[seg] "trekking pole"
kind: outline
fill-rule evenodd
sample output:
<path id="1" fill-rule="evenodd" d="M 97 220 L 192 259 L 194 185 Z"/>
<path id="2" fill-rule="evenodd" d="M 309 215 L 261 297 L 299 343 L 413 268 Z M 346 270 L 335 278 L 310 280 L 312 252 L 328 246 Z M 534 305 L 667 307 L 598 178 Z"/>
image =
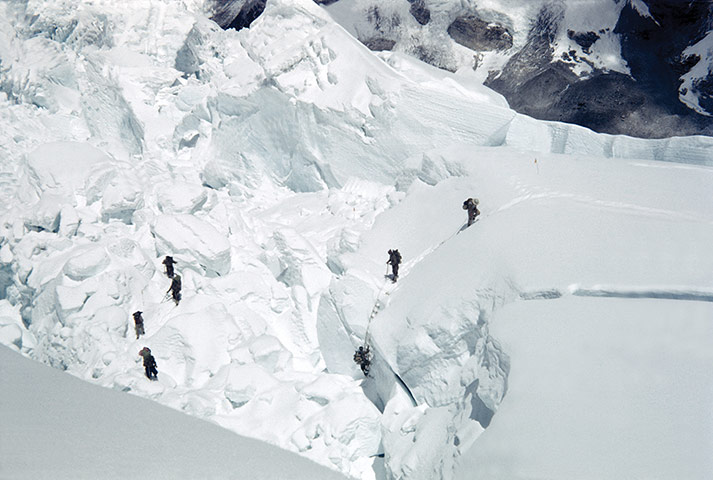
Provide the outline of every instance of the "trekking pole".
<path id="1" fill-rule="evenodd" d="M 166 293 L 164 297 L 160 303 L 163 303 L 169 299 L 170 297 L 171 290 L 169 289 Z"/>

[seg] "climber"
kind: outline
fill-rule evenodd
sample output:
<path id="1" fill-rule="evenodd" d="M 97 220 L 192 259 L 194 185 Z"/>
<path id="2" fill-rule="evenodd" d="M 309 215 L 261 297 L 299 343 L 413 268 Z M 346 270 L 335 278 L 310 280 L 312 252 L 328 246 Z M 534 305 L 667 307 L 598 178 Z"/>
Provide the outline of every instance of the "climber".
<path id="1" fill-rule="evenodd" d="M 174 276 L 174 270 L 173 265 L 177 263 L 171 256 L 166 256 L 162 263 L 165 265 L 166 269 L 166 274 L 168 278 L 173 278 Z"/>
<path id="2" fill-rule="evenodd" d="M 401 262 L 401 255 L 397 249 L 391 250 L 391 248 L 388 252 L 389 256 L 389 260 L 385 263 L 392 265 L 392 280 L 395 284 L 396 280 L 397 282 L 399 266 Z"/>
<path id="3" fill-rule="evenodd" d="M 137 311 L 133 313 L 133 315 L 135 326 L 136 338 L 139 339 L 140 335 L 145 334 L 144 327 L 143 319 L 141 315 L 142 313 L 141 311 Z"/>
<path id="4" fill-rule="evenodd" d="M 468 221 L 467 226 L 471 226 L 475 221 L 476 217 L 480 214 L 480 212 L 477 207 L 480 201 L 476 198 L 468 198 L 463 204 L 462 208 L 468 211 Z"/>
<path id="5" fill-rule="evenodd" d="M 151 354 L 149 347 L 144 347 L 138 354 L 143 357 L 143 364 L 145 368 L 145 373 L 148 379 L 153 380 L 157 380 L 157 365 L 155 359 Z"/>
<path id="6" fill-rule="evenodd" d="M 175 274 L 172 279 L 171 285 L 166 294 L 167 295 L 170 293 L 176 305 L 178 305 L 181 298 L 181 277 L 179 274 Z"/>
<path id="7" fill-rule="evenodd" d="M 370 352 L 368 344 L 365 348 L 361 345 L 355 353 L 353 358 L 355 363 L 357 363 L 360 367 L 365 376 L 368 376 L 369 371 L 370 367 Z"/>

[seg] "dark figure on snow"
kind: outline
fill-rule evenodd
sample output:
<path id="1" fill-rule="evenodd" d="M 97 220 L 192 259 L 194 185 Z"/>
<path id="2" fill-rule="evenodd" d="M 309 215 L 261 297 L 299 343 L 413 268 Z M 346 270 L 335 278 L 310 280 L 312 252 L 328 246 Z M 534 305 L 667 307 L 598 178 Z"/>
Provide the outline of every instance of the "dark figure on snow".
<path id="1" fill-rule="evenodd" d="M 174 301 L 177 306 L 181 298 L 181 276 L 177 274 L 172 278 L 172 282 L 167 294 L 170 292 Z"/>
<path id="2" fill-rule="evenodd" d="M 136 338 L 139 339 L 140 335 L 145 334 L 144 327 L 144 325 L 141 311 L 138 311 L 133 313 L 134 323 L 135 321 L 135 326 Z"/>
<path id="3" fill-rule="evenodd" d="M 369 346 L 366 347 L 366 349 L 361 345 L 355 353 L 353 358 L 355 363 L 357 363 L 360 367 L 365 376 L 368 376 L 369 371 L 370 367 L 370 353 Z"/>
<path id="4" fill-rule="evenodd" d="M 397 249 L 387 251 L 390 257 L 386 264 L 390 264 L 392 267 L 392 281 L 395 282 L 397 281 L 398 275 L 399 266 L 401 262 L 401 255 Z"/>
<path id="5" fill-rule="evenodd" d="M 143 357 L 143 364 L 145 368 L 145 373 L 148 379 L 153 380 L 157 380 L 157 365 L 155 359 L 151 354 L 149 347 L 144 347 L 138 354 Z"/>
<path id="6" fill-rule="evenodd" d="M 476 198 L 468 198 L 463 204 L 463 209 L 468 211 L 468 221 L 467 226 L 471 226 L 475 221 L 476 217 L 480 214 L 480 212 L 477 207 L 480 201 Z"/>
<path id="7" fill-rule="evenodd" d="M 174 276 L 174 270 L 173 266 L 177 263 L 171 256 L 166 256 L 163 262 L 161 262 L 165 265 L 166 269 L 166 274 L 169 278 L 173 278 Z"/>

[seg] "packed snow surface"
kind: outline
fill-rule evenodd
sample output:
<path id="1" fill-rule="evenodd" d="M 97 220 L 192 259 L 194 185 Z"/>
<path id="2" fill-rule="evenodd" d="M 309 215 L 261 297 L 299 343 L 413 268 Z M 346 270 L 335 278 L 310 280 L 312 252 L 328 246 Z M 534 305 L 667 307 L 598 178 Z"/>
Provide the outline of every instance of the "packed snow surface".
<path id="1" fill-rule="evenodd" d="M 502 97 L 483 86 L 472 72 L 447 73 L 400 53 L 374 55 L 316 4 L 307 0 L 274 0 L 248 30 L 224 31 L 205 18 L 202 3 L 144 1 L 131 10 L 110 1 L 0 4 L 0 129 L 1 244 L 0 253 L 0 341 L 26 355 L 98 385 L 140 396 L 302 455 L 354 478 L 451 478 L 467 474 L 469 461 L 491 452 L 476 468 L 515 478 L 566 476 L 577 461 L 610 478 L 632 478 L 635 466 L 654 458 L 661 471 L 692 479 L 709 477 L 713 467 L 700 459 L 713 428 L 701 405 L 713 401 L 713 393 L 704 379 L 695 393 L 679 389 L 673 379 L 694 384 L 694 374 L 710 363 L 711 340 L 699 321 L 713 300 L 713 256 L 706 247 L 713 235 L 713 139 L 704 136 L 649 140 L 597 134 L 577 126 L 533 120 L 511 111 Z M 607 446 L 636 439 L 637 447 L 612 460 L 597 454 L 600 444 L 567 442 L 568 432 L 578 429 L 600 432 L 597 417 L 617 422 Z M 566 444 L 571 454 L 536 463 L 527 455 L 550 424 L 552 441 Z M 184 288 L 178 306 L 166 296 L 170 284 L 161 261 L 172 254 Z M 366 336 L 375 358 L 367 379 L 351 357 Z M 586 331 L 596 342 L 594 352 L 613 363 L 609 372 L 595 369 L 587 349 L 575 348 Z M 148 345 L 158 364 L 158 382 L 145 378 L 138 351 Z M 528 341 L 540 318 L 544 328 L 534 340 L 569 368 L 548 365 Z M 397 248 L 404 258 L 397 284 L 390 282 L 386 251 Z M 658 435 L 675 431 L 681 423 L 696 426 L 672 450 Z M 464 199 L 479 197 L 481 217 L 465 229 Z M 675 361 L 645 364 L 662 337 Z M 601 380 L 604 401 L 592 405 L 590 373 Z M 146 334 L 137 340 L 131 316 L 142 311 Z M 665 410 L 655 400 L 670 379 L 672 387 Z M 573 400 L 553 404 L 548 395 L 558 388 Z M 520 435 L 519 443 L 502 452 L 502 439 Z M 624 375 L 621 357 L 634 359 L 625 366 L 642 378 Z M 623 409 L 612 413 L 614 387 Z M 586 405 L 589 416 L 573 415 Z M 598 331 L 600 323 L 617 334 Z"/>
<path id="2" fill-rule="evenodd" d="M 621 478 L 673 479 L 705 479 L 712 473 L 713 419 L 710 410 L 713 381 L 707 373 L 713 359 L 710 343 L 713 333 L 713 306 L 710 302 L 694 301 L 682 308 L 677 300 L 579 298 L 573 296 L 548 301 L 524 302 L 505 307 L 493 322 L 492 334 L 503 341 L 503 348 L 512 353 L 512 362 L 522 367 L 512 369 L 508 394 L 493 422 L 463 461 L 457 478 L 510 479 L 514 478 L 583 479 Z"/>
<path id="3" fill-rule="evenodd" d="M 294 454 L 252 439 L 241 437 L 225 430 L 139 398 L 102 389 L 25 359 L 3 346 L 0 350 L 0 389 L 3 393 L 0 403 L 0 417 L 3 427 L 0 433 L 0 477 L 11 479 L 124 479 L 138 476 L 159 479 L 194 478 L 227 479 L 274 479 L 278 478 L 335 479 L 344 477 Z"/>

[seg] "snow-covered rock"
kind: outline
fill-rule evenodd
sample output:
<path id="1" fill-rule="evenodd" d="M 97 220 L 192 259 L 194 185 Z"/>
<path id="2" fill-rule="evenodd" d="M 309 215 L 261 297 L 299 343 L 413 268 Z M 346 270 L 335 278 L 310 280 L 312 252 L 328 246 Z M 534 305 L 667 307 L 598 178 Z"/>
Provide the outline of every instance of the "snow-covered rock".
<path id="1" fill-rule="evenodd" d="M 349 32 L 372 50 L 408 54 L 441 69 L 471 75 L 505 96 L 513 110 L 541 119 L 566 121 L 602 132 L 649 138 L 664 138 L 681 135 L 711 134 L 711 53 L 710 10 L 706 2 L 694 2 L 672 8 L 670 3 L 650 0 L 592 0 L 573 2 L 491 0 L 487 2 L 448 0 L 361 0 L 350 2 L 328 2 L 326 9 Z"/>

